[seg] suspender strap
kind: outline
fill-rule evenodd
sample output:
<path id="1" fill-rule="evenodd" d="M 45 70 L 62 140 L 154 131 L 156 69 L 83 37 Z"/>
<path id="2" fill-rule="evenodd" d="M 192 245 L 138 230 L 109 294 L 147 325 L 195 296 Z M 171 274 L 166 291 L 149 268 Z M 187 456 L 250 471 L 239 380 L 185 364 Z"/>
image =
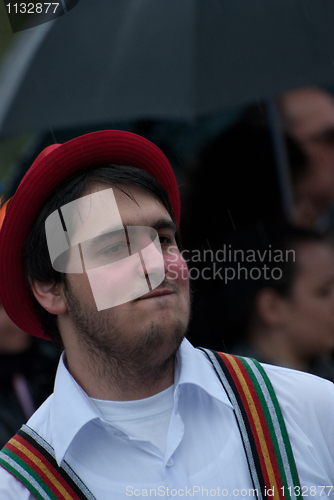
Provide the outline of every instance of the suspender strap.
<path id="1" fill-rule="evenodd" d="M 0 453 L 0 464 L 9 472 L 24 484 L 29 491 L 35 496 L 37 500 L 96 500 L 92 494 L 67 463 L 65 460 L 60 468 L 55 459 L 54 449 L 40 436 L 32 429 L 24 424 L 19 431 L 5 446 Z"/>
<path id="2" fill-rule="evenodd" d="M 214 367 L 222 383 L 233 406 L 243 442 L 254 487 L 260 500 L 270 497 L 274 500 L 302 499 L 300 483 L 287 431 L 278 401 L 271 383 L 262 366 L 254 359 L 216 352 L 208 349 L 202 349 L 207 355 Z"/>

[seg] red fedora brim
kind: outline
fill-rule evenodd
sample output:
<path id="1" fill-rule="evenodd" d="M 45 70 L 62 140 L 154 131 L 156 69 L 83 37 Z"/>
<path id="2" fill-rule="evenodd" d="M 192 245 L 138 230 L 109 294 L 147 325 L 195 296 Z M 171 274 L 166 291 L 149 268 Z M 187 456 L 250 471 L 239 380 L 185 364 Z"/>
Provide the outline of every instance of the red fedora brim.
<path id="1" fill-rule="evenodd" d="M 47 148 L 40 154 L 24 177 L 10 203 L 0 233 L 0 299 L 6 312 L 16 325 L 26 332 L 38 337 L 47 338 L 42 328 L 34 308 L 32 297 L 25 276 L 23 258 L 23 247 L 35 220 L 43 205 L 55 189 L 67 178 L 79 171 L 94 165 L 109 163 L 137 167 L 151 174 L 166 190 L 178 224 L 181 210 L 178 187 L 174 173 L 168 160 L 161 150 L 149 141 L 133 133 L 123 131 L 107 130 L 95 132 L 78 137 L 61 145 L 54 145 Z"/>

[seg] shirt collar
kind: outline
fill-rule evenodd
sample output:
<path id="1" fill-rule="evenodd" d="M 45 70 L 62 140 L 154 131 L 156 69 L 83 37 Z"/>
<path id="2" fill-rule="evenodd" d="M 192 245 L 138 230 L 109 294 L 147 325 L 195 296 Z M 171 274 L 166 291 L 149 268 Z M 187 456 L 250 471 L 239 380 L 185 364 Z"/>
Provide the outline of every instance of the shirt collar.
<path id="1" fill-rule="evenodd" d="M 96 407 L 85 392 L 70 374 L 65 364 L 65 352 L 61 357 L 57 372 L 53 397 L 51 405 L 50 415 L 54 446 L 57 463 L 60 465 L 72 441 L 81 428 L 91 421 L 101 419 L 101 416 Z M 231 404 L 209 360 L 203 352 L 193 347 L 188 340 L 184 339 L 177 353 L 175 371 L 175 391 L 176 397 L 180 397 L 183 385 L 190 384 L 196 385 L 213 397 L 232 408 Z"/>
<path id="2" fill-rule="evenodd" d="M 210 395 L 231 408 L 233 407 L 217 375 L 216 374 L 210 361 L 204 352 L 193 347 L 187 339 L 184 339 L 177 354 L 175 372 L 175 384 L 176 388 L 182 388 L 182 385 L 188 384 L 192 384 L 199 387 Z"/>
<path id="3" fill-rule="evenodd" d="M 56 376 L 54 392 L 50 412 L 51 427 L 56 458 L 58 464 L 60 465 L 72 441 L 81 428 L 89 422 L 100 417 L 96 409 L 88 396 L 72 376 L 68 370 L 65 363 L 66 358 L 64 352 L 61 357 Z"/>

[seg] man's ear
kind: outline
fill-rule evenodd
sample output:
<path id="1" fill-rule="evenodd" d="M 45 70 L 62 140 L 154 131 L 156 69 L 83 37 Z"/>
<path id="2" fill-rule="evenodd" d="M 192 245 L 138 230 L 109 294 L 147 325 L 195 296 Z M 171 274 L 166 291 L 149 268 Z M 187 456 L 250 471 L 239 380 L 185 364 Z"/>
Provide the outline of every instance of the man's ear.
<path id="1" fill-rule="evenodd" d="M 268 325 L 272 326 L 276 326 L 282 322 L 285 318 L 285 303 L 284 298 L 279 295 L 274 288 L 264 288 L 258 292 L 255 300 L 255 304 L 257 315 L 261 321 Z"/>
<path id="2" fill-rule="evenodd" d="M 67 306 L 61 288 L 61 284 L 47 283 L 35 281 L 29 279 L 30 284 L 32 292 L 37 300 L 43 308 L 47 310 L 49 313 L 58 315 L 67 312 Z"/>

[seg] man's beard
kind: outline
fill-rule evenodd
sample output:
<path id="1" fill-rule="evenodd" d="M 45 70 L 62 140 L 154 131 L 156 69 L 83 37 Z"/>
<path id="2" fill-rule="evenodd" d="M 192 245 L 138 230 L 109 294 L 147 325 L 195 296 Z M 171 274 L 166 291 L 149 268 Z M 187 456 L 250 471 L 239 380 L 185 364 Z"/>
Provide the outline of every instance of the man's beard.
<path id="1" fill-rule="evenodd" d="M 165 326 L 153 322 L 141 329 L 139 325 L 137 330 L 132 332 L 131 339 L 125 336 L 118 318 L 117 307 L 101 311 L 97 311 L 96 307 L 89 304 L 82 304 L 66 283 L 64 291 L 69 313 L 78 337 L 78 344 L 89 363 L 88 367 L 96 377 L 117 385 L 119 390 L 134 389 L 141 384 L 156 384 L 165 376 L 168 371 L 173 369 L 175 355 L 185 335 L 187 327 L 181 320 L 175 320 L 173 325 Z"/>

